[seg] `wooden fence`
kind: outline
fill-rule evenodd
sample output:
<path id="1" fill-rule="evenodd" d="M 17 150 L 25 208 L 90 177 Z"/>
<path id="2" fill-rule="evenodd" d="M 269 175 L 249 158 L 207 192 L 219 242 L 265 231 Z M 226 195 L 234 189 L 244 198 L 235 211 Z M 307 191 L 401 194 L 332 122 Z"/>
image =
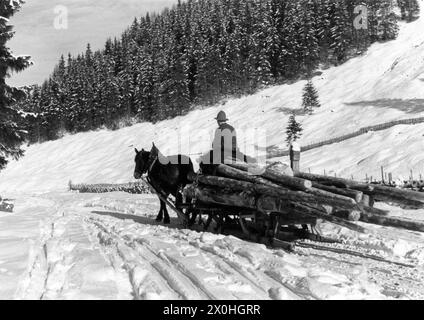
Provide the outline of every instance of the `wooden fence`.
<path id="1" fill-rule="evenodd" d="M 333 144 L 342 142 L 368 133 L 369 132 L 374 132 L 386 130 L 395 126 L 400 125 L 414 125 L 424 123 L 424 117 L 419 118 L 398 120 L 385 123 L 373 126 L 365 127 L 359 130 L 352 133 L 348 134 L 335 138 L 323 141 L 310 144 L 301 148 L 301 151 L 304 152 L 319 148 L 325 146 Z M 270 152 L 268 156 L 272 158 L 279 157 L 289 156 L 289 150 L 284 151 Z"/>
<path id="2" fill-rule="evenodd" d="M 71 182 L 69 182 L 69 189 L 72 191 L 77 191 L 81 193 L 101 193 L 120 192 L 124 192 L 132 194 L 151 194 L 150 188 L 142 182 L 122 184 L 75 184 L 75 185 Z"/>

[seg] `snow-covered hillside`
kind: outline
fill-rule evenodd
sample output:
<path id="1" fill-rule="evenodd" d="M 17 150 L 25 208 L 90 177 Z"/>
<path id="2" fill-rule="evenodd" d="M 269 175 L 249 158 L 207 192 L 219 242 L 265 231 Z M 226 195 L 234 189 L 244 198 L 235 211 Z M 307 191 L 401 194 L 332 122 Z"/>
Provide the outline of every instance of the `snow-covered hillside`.
<path id="1" fill-rule="evenodd" d="M 243 140 L 252 141 L 245 135 L 253 128 L 266 130 L 267 140 L 259 147 L 270 147 L 285 148 L 285 129 L 291 109 L 299 108 L 301 104 L 301 92 L 305 82 L 300 82 L 268 88 L 254 95 L 228 101 L 222 105 L 192 112 L 188 115 L 154 125 L 145 123 L 117 131 L 100 131 L 68 136 L 60 140 L 29 147 L 24 158 L 18 162 L 12 162 L 6 170 L 0 173 L 0 192 L 21 191 L 41 191 L 66 188 L 68 181 L 93 183 L 100 182 L 127 182 L 132 179 L 133 163 L 133 146 L 149 148 L 154 141 L 167 155 L 179 151 L 197 158 L 199 153 L 208 150 L 215 125 L 214 118 L 219 110 L 225 110 Z M 343 65 L 326 70 L 313 80 L 319 90 L 322 107 L 313 116 L 300 118 L 304 127 L 304 136 L 301 143 L 305 145 L 314 142 L 331 138 L 354 131 L 361 127 L 378 124 L 392 120 L 424 116 L 424 26 L 424 18 L 409 24 L 403 24 L 397 40 L 373 45 L 366 54 L 351 60 Z M 419 173 L 424 164 L 424 155 L 421 142 L 424 125 L 412 127 L 398 127 L 304 154 L 303 166 L 319 173 L 334 171 L 341 175 L 365 178 L 365 173 L 376 176 L 381 165 L 388 166 L 387 170 L 397 175 L 408 176 L 411 169 Z M 185 138 L 180 145 L 178 136 Z"/>

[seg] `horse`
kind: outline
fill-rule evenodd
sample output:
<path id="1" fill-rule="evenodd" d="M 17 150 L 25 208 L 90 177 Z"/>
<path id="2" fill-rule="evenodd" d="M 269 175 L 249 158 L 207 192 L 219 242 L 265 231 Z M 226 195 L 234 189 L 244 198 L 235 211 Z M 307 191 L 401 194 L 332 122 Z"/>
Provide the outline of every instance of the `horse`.
<path id="1" fill-rule="evenodd" d="M 181 155 L 166 157 L 163 156 L 153 143 L 152 151 L 148 152 L 143 149 L 140 151 L 136 150 L 134 178 L 138 180 L 142 178 L 143 175 L 147 174 L 149 181 L 158 192 L 162 193 L 165 198 L 169 198 L 169 195 L 173 195 L 176 199 L 177 204 L 182 202 L 182 196 L 180 192 L 183 188 L 189 184 L 188 176 L 190 173 L 194 173 L 193 163 L 189 157 Z M 164 222 L 164 224 L 170 224 L 170 218 L 167 209 L 166 203 L 159 197 L 160 203 L 160 210 L 156 219 L 157 222 Z"/>

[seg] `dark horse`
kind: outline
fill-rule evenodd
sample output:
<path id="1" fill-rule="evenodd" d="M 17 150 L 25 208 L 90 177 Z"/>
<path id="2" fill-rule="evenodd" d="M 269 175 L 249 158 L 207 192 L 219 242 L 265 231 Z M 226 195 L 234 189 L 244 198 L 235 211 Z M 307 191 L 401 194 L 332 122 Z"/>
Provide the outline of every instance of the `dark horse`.
<path id="1" fill-rule="evenodd" d="M 165 198 L 169 198 L 169 195 L 173 195 L 176 199 L 177 204 L 182 201 L 182 196 L 180 192 L 184 187 L 190 183 L 187 178 L 189 173 L 194 173 L 193 163 L 189 157 L 181 155 L 168 157 L 162 156 L 154 144 L 152 149 L 149 153 L 143 149 L 141 152 L 135 149 L 136 153 L 135 162 L 136 165 L 134 173 L 135 179 L 141 179 L 144 174 L 147 174 L 149 181 L 156 190 L 162 193 Z M 160 197 L 160 210 L 156 220 L 168 224 L 170 223 L 170 219 L 165 202 Z"/>

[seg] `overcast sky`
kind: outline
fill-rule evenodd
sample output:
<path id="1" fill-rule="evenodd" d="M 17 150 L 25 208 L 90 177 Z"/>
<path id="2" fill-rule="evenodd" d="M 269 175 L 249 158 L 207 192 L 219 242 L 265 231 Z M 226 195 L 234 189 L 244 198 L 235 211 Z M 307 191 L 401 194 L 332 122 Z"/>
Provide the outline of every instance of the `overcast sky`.
<path id="1" fill-rule="evenodd" d="M 11 84 L 18 86 L 39 83 L 46 79 L 53 69 L 61 54 L 67 55 L 68 51 L 74 54 L 85 51 L 87 43 L 91 44 L 93 49 L 102 48 L 108 36 L 119 36 L 124 29 L 131 24 L 134 18 L 143 15 L 147 12 L 160 11 L 164 8 L 173 5 L 178 0 L 27 0 L 21 10 L 10 21 L 15 27 L 15 37 L 8 43 L 15 55 L 32 55 L 33 66 L 19 74 L 15 74 L 7 81 Z M 68 12 L 68 30 L 54 28 L 58 20 L 58 6 L 65 6 Z"/>

